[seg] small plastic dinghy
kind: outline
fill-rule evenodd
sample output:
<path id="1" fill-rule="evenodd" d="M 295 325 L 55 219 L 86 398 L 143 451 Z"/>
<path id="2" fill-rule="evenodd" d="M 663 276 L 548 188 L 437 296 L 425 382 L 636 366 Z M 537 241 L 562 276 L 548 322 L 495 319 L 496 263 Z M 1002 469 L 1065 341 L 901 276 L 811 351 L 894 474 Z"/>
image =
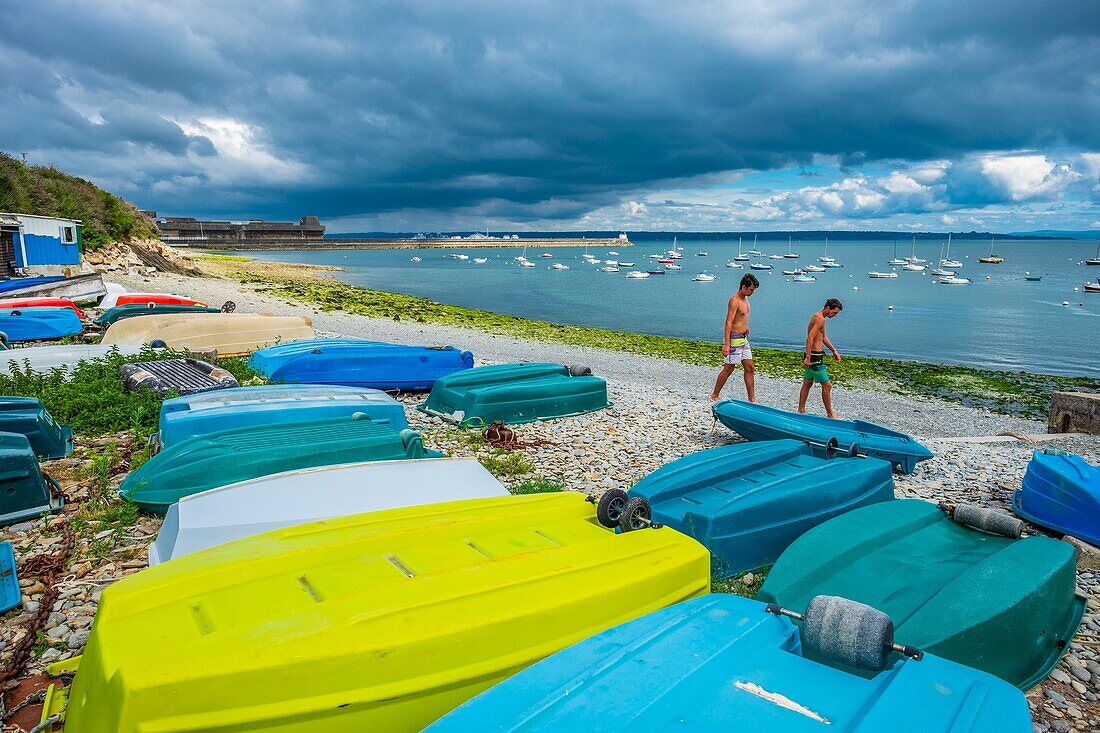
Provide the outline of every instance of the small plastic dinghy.
<path id="1" fill-rule="evenodd" d="M 63 458 L 71 454 L 73 449 L 73 439 L 71 427 L 58 424 L 45 408 L 39 398 L 29 397 L 16 397 L 2 396 L 0 400 L 0 432 L 21 434 L 25 436 L 36 456 L 44 461 Z"/>
<path id="2" fill-rule="evenodd" d="M 12 278 L 0 280 L 0 297 L 20 297 L 12 294 L 25 289 L 53 284 L 65 280 L 64 276 L 60 275 L 56 276 L 27 277 L 23 278 Z"/>
<path id="3" fill-rule="evenodd" d="M 83 330 L 83 325 L 80 319 L 72 309 L 60 307 L 32 307 L 15 309 L 0 309 L 0 330 L 6 337 L 7 342 L 51 340 L 80 334 Z"/>
<path id="4" fill-rule="evenodd" d="M 894 485 L 890 463 L 872 458 L 838 458 L 831 460 L 815 457 L 811 447 L 799 441 L 783 440 L 737 444 L 701 451 L 668 463 L 636 483 L 625 495 L 620 489 L 607 491 L 600 499 L 600 519 L 610 525 L 631 520 L 631 510 L 624 511 L 627 503 L 636 498 L 645 502 L 645 517 L 663 523 L 697 539 L 712 552 L 712 577 L 724 578 L 774 562 L 789 544 L 810 529 L 844 512 L 874 503 L 894 500 Z"/>
<path id="5" fill-rule="evenodd" d="M 805 441 L 814 446 L 819 455 L 823 455 L 831 439 L 842 448 L 856 447 L 861 454 L 888 461 L 906 474 L 911 473 L 918 462 L 932 458 L 934 454 L 910 436 L 864 420 L 837 420 L 814 415 L 801 414 L 738 400 L 721 400 L 713 405 L 713 414 L 722 424 L 751 441 L 785 439 Z"/>
<path id="6" fill-rule="evenodd" d="M 0 282 L 0 298 L 22 298 L 51 297 L 66 298 L 75 302 L 93 302 L 106 295 L 107 291 L 100 274 L 86 274 L 68 278 L 61 276 L 52 276 L 29 278 L 17 278 Z"/>
<path id="7" fill-rule="evenodd" d="M 64 372 L 70 372 L 82 361 L 87 361 L 104 357 L 113 353 L 128 356 L 139 354 L 146 347 L 134 346 L 70 345 L 28 347 L 8 350 L 0 350 L 0 371 L 8 371 L 15 369 L 23 371 L 28 369 L 32 372 L 45 373 L 58 368 Z"/>
<path id="8" fill-rule="evenodd" d="M 235 313 L 205 313 L 201 314 L 167 314 L 124 319 L 113 324 L 105 332 L 102 344 L 148 345 L 160 341 L 164 345 L 175 349 L 195 351 L 216 351 L 219 357 L 248 354 L 276 343 L 313 338 L 312 320 L 303 316 L 271 316 Z"/>
<path id="9" fill-rule="evenodd" d="M 4 613 L 21 605 L 21 591 L 18 579 L 16 563 L 12 543 L 6 542 L 0 542 L 0 613 Z"/>
<path id="10" fill-rule="evenodd" d="M 181 441 L 229 429 L 245 429 L 279 424 L 307 422 L 331 418 L 350 417 L 358 412 L 366 414 L 374 423 L 398 431 L 408 428 L 404 408 L 390 396 L 377 390 L 351 387 L 335 387 L 324 385 L 263 385 L 265 386 L 233 388 L 168 399 L 161 404 L 158 436 L 155 442 L 162 448 L 173 446 Z"/>
<path id="11" fill-rule="evenodd" d="M 229 429 L 181 441 L 161 451 L 129 474 L 119 486 L 120 495 L 149 511 L 163 514 L 169 506 L 185 496 L 237 482 L 299 469 L 355 462 L 437 457 L 442 454 L 424 450 L 421 435 L 411 430 L 394 431 L 390 426 L 375 424 L 366 414 L 358 413 L 351 417 L 328 419 L 309 422 Z"/>
<path id="12" fill-rule="evenodd" d="M 1026 698 L 1020 691 L 993 676 L 915 649 L 895 646 L 889 617 L 861 604 L 824 596 L 814 600 L 803 615 L 734 595 L 711 594 L 670 606 L 599 634 L 555 654 L 491 688 L 427 728 L 425 733 L 538 733 L 554 731 L 680 731 L 726 733 L 733 731 L 892 733 L 1029 733 L 1032 727 Z M 831 665 L 839 661 L 844 667 L 861 664 L 858 674 Z M 803 617 L 799 627 L 789 616 Z M 846 626 L 859 631 L 846 636 Z"/>
<path id="13" fill-rule="evenodd" d="M 100 302 L 99 306 L 103 309 L 110 309 L 117 306 L 132 305 L 148 306 L 149 304 L 160 305 L 179 305 L 204 307 L 209 304 L 184 296 L 161 293 L 143 293 L 109 292 Z"/>
<path id="14" fill-rule="evenodd" d="M 422 391 L 431 389 L 438 378 L 473 367 L 473 354 L 450 346 L 440 347 L 409 346 L 357 339 L 315 339 L 271 346 L 255 353 L 250 361 L 250 366 L 273 381 L 294 383 L 325 384 L 365 387 L 387 390 Z"/>
<path id="15" fill-rule="evenodd" d="M 0 432 L 0 527 L 36 518 L 47 512 L 56 512 L 64 506 L 64 497 L 58 484 L 43 472 L 26 436 L 21 434 Z"/>
<path id="16" fill-rule="evenodd" d="M 416 731 L 497 682 L 555 652 L 599 632 L 668 605 L 708 592 L 710 559 L 699 543 L 669 528 L 620 533 L 599 526 L 583 494 L 564 492 L 460 501 L 367 513 L 276 530 L 191 554 L 120 580 L 104 590 L 90 637 L 69 692 L 65 733 L 207 733 L 234 730 L 255 733 L 344 733 Z M 59 714 L 64 704 L 55 687 L 46 700 L 46 715 Z"/>
<path id="17" fill-rule="evenodd" d="M 1076 569 L 1075 549 L 1071 545 L 1045 537 L 1018 538 L 1024 523 L 1008 514 L 966 505 L 942 509 L 921 500 L 909 499 L 872 505 L 839 516 L 811 530 L 790 545 L 770 571 L 756 598 L 791 608 L 802 608 L 817 594 L 837 595 L 873 606 L 895 619 L 898 637 L 930 653 L 989 672 L 1025 690 L 1041 681 L 1059 661 L 1080 623 L 1086 600 L 1075 595 Z"/>
<path id="18" fill-rule="evenodd" d="M 590 368 L 542 363 L 520 363 L 479 367 L 440 378 L 425 402 L 416 409 L 464 427 L 485 427 L 497 420 L 511 425 L 582 414 L 610 406 L 605 380 L 592 376 Z"/>
<path id="19" fill-rule="evenodd" d="M 149 562 L 151 566 L 201 550 L 275 529 L 359 513 L 466 499 L 509 496 L 508 490 L 475 459 L 431 459 L 371 462 L 303 469 L 237 483 L 185 497 L 169 507 L 155 542 L 149 547 Z"/>
<path id="20" fill-rule="evenodd" d="M 1095 546 L 1100 546 L 1100 467 L 1092 466 L 1079 456 L 1049 449 L 1034 452 L 1020 487 L 1013 494 L 1013 512 L 1039 525 L 1076 537 Z"/>
<path id="21" fill-rule="evenodd" d="M 0 309 L 5 309 L 35 307 L 54 307 L 67 308 L 73 310 L 77 317 L 83 320 L 86 317 L 83 311 L 78 308 L 73 301 L 66 298 L 26 298 L 8 299 L 0 300 Z"/>
<path id="22" fill-rule="evenodd" d="M 220 308 L 195 305 L 167 304 L 148 303 L 150 304 L 131 304 L 115 306 L 106 310 L 95 319 L 96 325 L 110 325 L 120 320 L 135 317 L 142 317 L 152 315 L 176 314 L 215 313 L 223 312 Z"/>

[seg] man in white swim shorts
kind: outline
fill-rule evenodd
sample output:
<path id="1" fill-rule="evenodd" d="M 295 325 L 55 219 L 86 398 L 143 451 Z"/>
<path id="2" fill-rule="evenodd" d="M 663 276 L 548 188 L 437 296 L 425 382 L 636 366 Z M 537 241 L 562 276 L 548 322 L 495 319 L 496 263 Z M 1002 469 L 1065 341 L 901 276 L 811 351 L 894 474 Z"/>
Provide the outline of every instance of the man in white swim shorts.
<path id="1" fill-rule="evenodd" d="M 753 274 L 746 274 L 741 278 L 739 290 L 729 299 L 724 327 L 722 352 L 724 357 L 723 366 L 717 378 L 711 397 L 712 402 L 718 400 L 722 389 L 737 365 L 742 365 L 748 401 L 755 402 L 755 393 L 754 370 L 751 348 L 748 342 L 750 307 L 748 299 L 759 286 L 759 282 Z"/>

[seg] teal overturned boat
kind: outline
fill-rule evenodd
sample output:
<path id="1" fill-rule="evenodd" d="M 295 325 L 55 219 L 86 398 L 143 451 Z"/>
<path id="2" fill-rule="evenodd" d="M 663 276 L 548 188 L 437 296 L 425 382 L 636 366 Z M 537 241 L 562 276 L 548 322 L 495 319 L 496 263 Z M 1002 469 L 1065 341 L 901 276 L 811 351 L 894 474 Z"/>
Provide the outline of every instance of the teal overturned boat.
<path id="1" fill-rule="evenodd" d="M 789 439 L 805 441 L 815 448 L 818 455 L 824 455 L 831 444 L 849 452 L 855 452 L 888 461 L 904 473 L 911 473 L 918 462 L 932 458 L 933 454 L 911 436 L 865 420 L 841 420 L 806 414 L 800 414 L 745 401 L 727 399 L 716 402 L 712 407 L 714 417 L 725 426 L 751 441 Z"/>
<path id="2" fill-rule="evenodd" d="M 94 320 L 97 325 L 108 326 L 122 319 L 148 315 L 210 313 L 222 313 L 222 308 L 192 305 L 172 304 L 160 304 L 151 302 L 147 304 L 128 304 L 115 306 L 105 311 Z"/>
<path id="3" fill-rule="evenodd" d="M 605 380 L 592 376 L 589 368 L 541 363 L 521 363 L 480 367 L 448 375 L 437 380 L 428 397 L 417 409 L 463 427 L 484 427 L 498 421 L 510 424 L 518 424 L 582 414 L 609 407 Z"/>
<path id="4" fill-rule="evenodd" d="M 897 637 L 926 652 L 991 673 L 1025 690 L 1044 679 L 1067 648 L 1082 619 L 1086 599 L 1075 595 L 1075 550 L 1071 545 L 1045 537 L 1018 538 L 1024 523 L 1007 514 L 965 505 L 944 508 L 914 498 L 872 505 L 844 514 L 811 530 L 788 547 L 771 570 L 756 598 L 788 608 L 802 609 L 817 595 L 836 595 L 872 606 L 894 619 Z"/>
<path id="5" fill-rule="evenodd" d="M 64 506 L 65 500 L 60 486 L 42 471 L 26 436 L 21 434 L 0 432 L 0 527 L 36 518 L 46 513 L 58 511 Z"/>
<path id="6" fill-rule="evenodd" d="M 299 469 L 355 462 L 439 457 L 441 453 L 425 450 L 420 434 L 410 430 L 395 431 L 388 425 L 376 423 L 362 412 L 353 416 L 308 422 L 230 429 L 184 440 L 163 450 L 128 475 L 119 487 L 120 496 L 149 511 L 163 514 L 171 504 L 186 496 L 237 482 Z"/>
<path id="7" fill-rule="evenodd" d="M 362 412 L 376 424 L 398 431 L 408 428 L 404 410 L 401 404 L 385 393 L 374 389 L 321 385 L 304 385 L 292 384 L 230 388 L 167 399 L 162 403 L 159 418 L 159 432 L 154 442 L 162 449 L 189 439 L 225 430 L 254 428 L 352 416 Z"/>
<path id="8" fill-rule="evenodd" d="M 712 577 L 722 579 L 775 562 L 784 549 L 805 532 L 834 517 L 857 508 L 895 499 L 891 464 L 877 459 L 848 458 L 824 459 L 815 456 L 811 447 L 799 441 L 780 440 L 738 444 L 701 451 L 668 463 L 635 484 L 626 495 L 628 500 L 638 496 L 649 503 L 651 518 L 695 538 L 712 553 Z M 602 497 L 602 522 L 615 497 Z"/>
<path id="9" fill-rule="evenodd" d="M 73 437 L 71 429 L 67 426 L 58 424 L 45 408 L 39 398 L 2 396 L 0 400 L 0 432 L 21 434 L 26 437 L 34 453 L 39 459 L 48 460 L 64 458 L 73 452 Z"/>
<path id="10" fill-rule="evenodd" d="M 806 612 L 803 627 L 796 626 L 785 610 L 731 594 L 710 594 L 676 604 L 592 636 L 542 660 L 473 698 L 425 729 L 426 733 L 558 733 L 565 731 L 723 733 L 821 733 L 832 730 L 853 733 L 1029 733 L 1032 729 L 1027 700 L 1019 690 L 993 676 L 915 649 L 889 654 L 889 620 L 873 610 L 836 599 L 822 599 Z M 877 663 L 858 675 L 809 659 L 816 651 L 842 661 L 872 655 Z M 863 633 L 844 635 L 852 627 Z M 900 634 L 895 643 L 909 643 Z"/>

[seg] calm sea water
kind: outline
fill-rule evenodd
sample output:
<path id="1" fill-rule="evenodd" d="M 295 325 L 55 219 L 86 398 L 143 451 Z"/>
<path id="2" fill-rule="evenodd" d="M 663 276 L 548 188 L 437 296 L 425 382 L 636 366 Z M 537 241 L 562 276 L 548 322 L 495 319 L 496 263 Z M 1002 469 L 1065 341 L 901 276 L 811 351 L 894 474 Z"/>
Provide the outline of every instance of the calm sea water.
<path id="1" fill-rule="evenodd" d="M 999 265 L 978 264 L 977 259 L 989 253 L 989 242 L 953 243 L 951 257 L 964 263 L 958 275 L 974 279 L 972 285 L 934 285 L 934 275 L 898 270 L 897 280 L 869 279 L 869 270 L 891 270 L 886 263 L 893 255 L 893 242 L 831 242 L 827 253 L 846 267 L 816 274 L 814 283 L 794 283 L 780 271 L 814 263 L 823 253 L 823 242 L 795 244 L 800 259 L 752 259 L 775 266 L 772 271 L 754 271 L 762 284 L 752 299 L 751 342 L 763 346 L 802 349 L 807 320 L 831 296 L 842 300 L 845 310 L 828 324 L 830 338 L 842 353 L 1062 374 L 1100 376 L 1100 294 L 1084 293 L 1083 282 L 1100 278 L 1100 267 L 1086 267 L 1082 262 L 1096 253 L 1095 241 L 998 241 L 996 249 L 1006 262 Z M 529 249 L 527 256 L 537 267 L 521 269 L 513 259 L 521 249 L 477 248 L 456 250 L 471 257 L 465 261 L 447 257 L 448 250 L 310 251 L 248 252 L 257 259 L 340 266 L 348 269 L 336 275 L 348 284 L 421 296 L 447 303 L 543 320 L 678 337 L 720 340 L 727 300 L 750 263 L 742 270 L 725 267 L 737 252 L 737 241 L 681 242 L 683 270 L 639 280 L 625 278 L 627 269 L 657 269 L 648 255 L 668 250 L 671 240 L 636 241 L 634 247 L 590 249 L 594 256 L 636 263 L 618 273 L 602 273 L 581 258 L 584 248 Z M 918 244 L 915 255 L 929 261 L 929 270 L 939 262 L 940 245 Z M 786 253 L 786 243 L 766 242 L 758 248 L 768 254 Z M 715 282 L 694 282 L 691 278 L 702 271 L 718 276 Z M 909 255 L 909 244 L 899 242 L 899 257 Z M 1025 282 L 1025 273 L 1042 276 L 1041 282 Z M 568 264 L 569 270 L 549 269 L 554 262 Z M 472 263 L 478 256 L 489 260 L 483 264 Z M 538 257 L 545 250 L 553 259 Z"/>

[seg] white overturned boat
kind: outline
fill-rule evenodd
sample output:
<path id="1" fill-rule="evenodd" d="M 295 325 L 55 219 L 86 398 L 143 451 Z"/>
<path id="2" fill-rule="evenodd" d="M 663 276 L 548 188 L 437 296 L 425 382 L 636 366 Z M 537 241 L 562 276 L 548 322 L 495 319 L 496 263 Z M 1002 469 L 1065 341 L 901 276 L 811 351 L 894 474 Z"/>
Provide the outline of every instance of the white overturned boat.
<path id="1" fill-rule="evenodd" d="M 356 463 L 291 471 L 232 484 L 189 496 L 170 506 L 156 540 L 149 548 L 150 566 L 234 540 L 281 528 L 331 518 L 387 509 L 467 499 L 506 496 L 509 492 L 476 459 L 428 459 Z"/>
<path id="2" fill-rule="evenodd" d="M 99 358 L 109 354 L 114 350 L 124 355 L 133 355 L 139 353 L 145 347 L 126 345 L 100 345 L 64 345 L 21 348 L 0 351 L 0 373 L 8 373 L 14 368 L 40 373 L 47 373 L 57 368 L 69 373 L 79 362 Z"/>

